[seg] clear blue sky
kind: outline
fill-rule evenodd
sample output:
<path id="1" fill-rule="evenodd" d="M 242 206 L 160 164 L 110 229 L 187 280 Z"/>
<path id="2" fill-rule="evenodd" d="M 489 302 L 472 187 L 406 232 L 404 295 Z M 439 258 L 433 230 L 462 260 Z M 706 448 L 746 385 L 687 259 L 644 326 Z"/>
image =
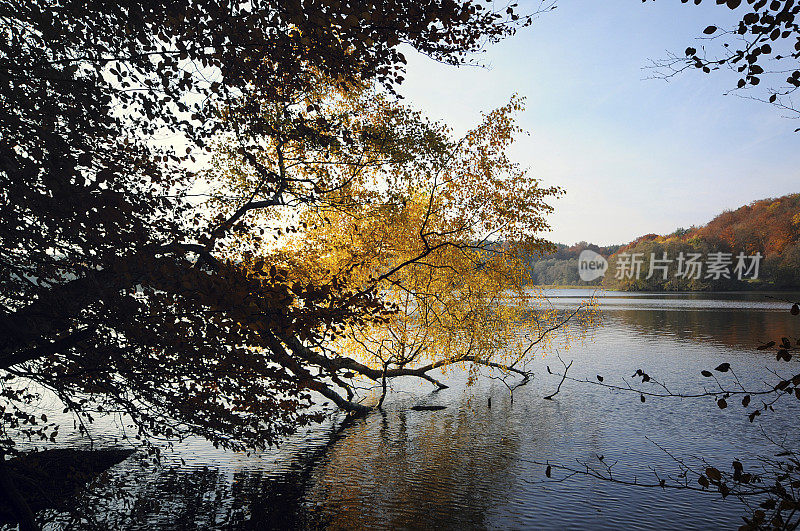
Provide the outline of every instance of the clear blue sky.
<path id="1" fill-rule="evenodd" d="M 737 77 L 727 70 L 707 75 L 692 70 L 668 81 L 646 78 L 652 74 L 644 69 L 651 59 L 665 58 L 667 50 L 680 53 L 689 45 L 699 48 L 705 43 L 696 39 L 707 25 L 728 26 L 736 13 L 709 0 L 699 6 L 668 0 L 643 3 L 637 0 L 561 0 L 557 7 L 508 40 L 488 48 L 479 58 L 486 68 L 446 66 L 411 52 L 406 81 L 400 91 L 408 101 L 432 118 L 446 121 L 460 134 L 479 122 L 481 112 L 503 105 L 515 91 L 527 98 L 527 108 L 518 121 L 531 135 L 518 138 L 513 155 L 545 184 L 565 187 L 567 196 L 554 202 L 550 240 L 571 244 L 584 239 L 599 244 L 623 243 L 648 232 L 669 233 L 676 228 L 705 223 L 725 209 L 732 209 L 755 200 L 800 191 L 800 133 L 792 133 L 800 121 L 785 118 L 771 106 L 724 93 L 735 85 Z M 538 4 L 522 2 L 520 7 L 531 9 Z"/>

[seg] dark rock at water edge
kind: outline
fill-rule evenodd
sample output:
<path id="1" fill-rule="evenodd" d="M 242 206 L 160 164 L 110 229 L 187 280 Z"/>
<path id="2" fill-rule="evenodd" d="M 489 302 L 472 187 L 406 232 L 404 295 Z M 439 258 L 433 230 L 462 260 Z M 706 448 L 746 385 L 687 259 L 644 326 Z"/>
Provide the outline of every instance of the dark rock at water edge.
<path id="1" fill-rule="evenodd" d="M 23 498 L 34 513 L 40 510 L 51 508 L 63 510 L 70 499 L 77 494 L 94 478 L 109 468 L 121 462 L 135 452 L 130 449 L 81 450 L 67 449 L 52 449 L 28 454 L 5 461 L 6 472 Z M 0 525 L 17 521 L 9 503 L 3 495 L 0 499 Z"/>

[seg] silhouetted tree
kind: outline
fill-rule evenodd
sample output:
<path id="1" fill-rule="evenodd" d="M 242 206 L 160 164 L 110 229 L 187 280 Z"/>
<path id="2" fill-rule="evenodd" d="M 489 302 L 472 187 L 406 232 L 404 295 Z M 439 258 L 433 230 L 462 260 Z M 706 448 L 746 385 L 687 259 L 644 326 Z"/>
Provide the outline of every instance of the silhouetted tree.
<path id="1" fill-rule="evenodd" d="M 320 340 L 320 331 L 353 320 L 381 320 L 389 310 L 374 289 L 349 290 L 344 279 L 335 278 L 323 286 L 291 286 L 281 270 L 254 271 L 219 255 L 223 240 L 238 229 L 249 212 L 286 205 L 289 175 L 266 170 L 255 157 L 265 138 L 277 138 L 260 105 L 288 105 L 290 96 L 312 88 L 323 77 L 342 89 L 361 83 L 380 82 L 389 92 L 402 78 L 405 59 L 397 47 L 407 44 L 440 61 L 459 65 L 486 43 L 503 38 L 531 21 L 509 6 L 498 12 L 471 1 L 390 1 L 386 2 L 282 1 L 57 2 L 4 0 L 0 2 L 0 321 L 0 454 L 14 453 L 15 436 L 55 440 L 59 425 L 31 407 L 45 389 L 59 397 L 66 411 L 76 414 L 82 432 L 94 412 L 125 414 L 136 437 L 199 435 L 227 448 L 262 447 L 321 415 L 308 409 L 310 389 L 338 399 L 318 372 L 280 343 Z M 213 139 L 226 133 L 241 139 L 238 157 L 260 175 L 262 194 L 244 198 L 224 220 L 198 208 L 191 192 L 201 184 L 188 167 Z M 331 131 L 343 138 L 349 134 L 323 118 L 294 115 L 293 134 L 322 142 Z M 310 119 L 317 127 L 302 127 Z"/>

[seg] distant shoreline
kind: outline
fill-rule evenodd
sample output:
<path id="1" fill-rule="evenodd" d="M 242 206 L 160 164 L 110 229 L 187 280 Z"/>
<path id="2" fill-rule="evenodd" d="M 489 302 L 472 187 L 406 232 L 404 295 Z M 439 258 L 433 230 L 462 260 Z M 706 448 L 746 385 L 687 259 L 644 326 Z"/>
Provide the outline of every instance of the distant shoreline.
<path id="1" fill-rule="evenodd" d="M 795 293 L 800 292 L 800 287 L 788 287 L 762 286 L 745 289 L 718 290 L 625 290 L 614 288 L 606 288 L 601 285 L 559 285 L 531 284 L 531 287 L 547 289 L 594 289 L 602 291 L 626 293 L 703 293 L 743 293 L 762 292 L 779 293 L 783 292 L 788 293 Z"/>
<path id="2" fill-rule="evenodd" d="M 535 284 L 531 284 L 531 286 L 539 288 L 556 289 L 596 289 L 606 291 L 620 291 L 616 289 L 605 289 L 600 285 L 571 285 L 569 284 L 563 285 Z"/>

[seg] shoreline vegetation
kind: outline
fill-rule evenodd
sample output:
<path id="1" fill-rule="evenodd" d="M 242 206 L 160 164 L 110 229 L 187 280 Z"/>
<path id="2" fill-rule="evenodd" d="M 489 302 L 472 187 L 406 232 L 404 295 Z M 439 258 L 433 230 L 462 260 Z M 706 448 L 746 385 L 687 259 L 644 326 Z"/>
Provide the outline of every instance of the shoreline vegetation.
<path id="1" fill-rule="evenodd" d="M 557 243 L 555 253 L 528 257 L 525 263 L 533 285 L 542 288 L 597 288 L 609 291 L 656 292 L 772 291 L 793 290 L 800 288 L 800 192 L 776 198 L 758 200 L 734 210 L 721 213 L 705 225 L 688 229 L 680 228 L 668 235 L 647 234 L 623 245 L 600 246 L 583 241 L 571 246 Z M 602 278 L 589 282 L 580 281 L 578 258 L 585 250 L 593 251 L 608 260 L 608 268 Z M 711 262 L 721 252 L 726 260 L 726 275 L 709 274 Z M 701 270 L 695 274 L 686 270 L 684 257 L 699 257 Z M 632 274 L 630 260 L 635 254 L 639 259 L 636 274 Z M 742 254 L 747 270 L 735 270 Z M 660 259 L 666 259 L 663 266 L 657 265 Z"/>

